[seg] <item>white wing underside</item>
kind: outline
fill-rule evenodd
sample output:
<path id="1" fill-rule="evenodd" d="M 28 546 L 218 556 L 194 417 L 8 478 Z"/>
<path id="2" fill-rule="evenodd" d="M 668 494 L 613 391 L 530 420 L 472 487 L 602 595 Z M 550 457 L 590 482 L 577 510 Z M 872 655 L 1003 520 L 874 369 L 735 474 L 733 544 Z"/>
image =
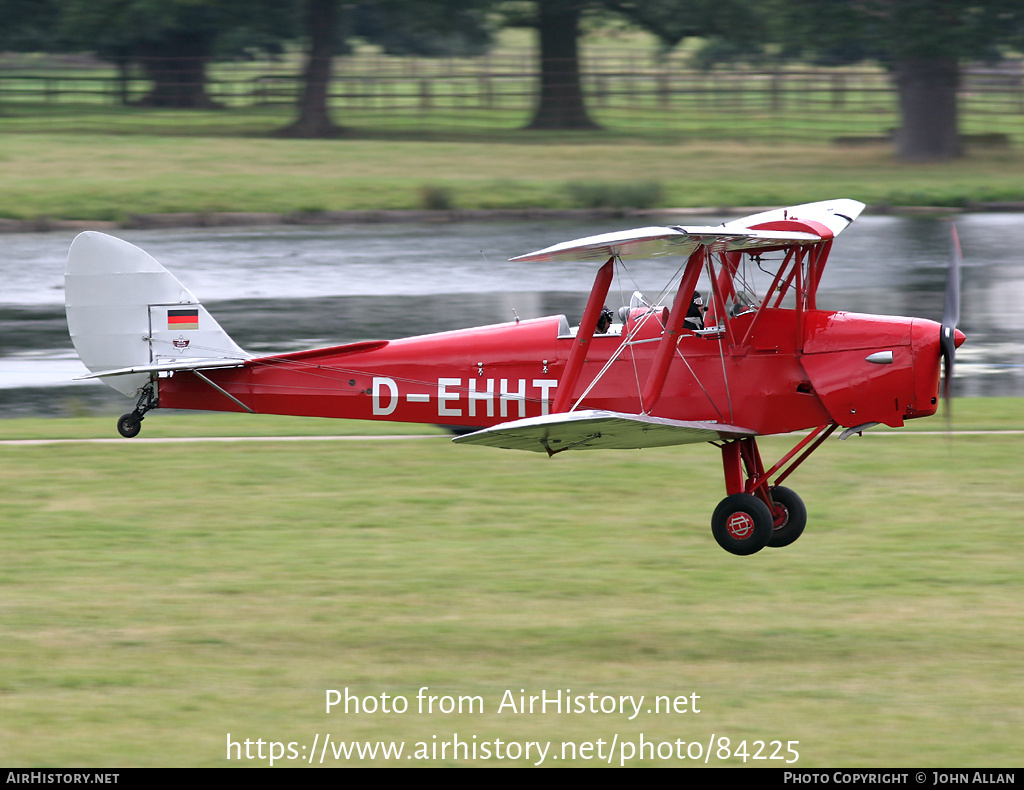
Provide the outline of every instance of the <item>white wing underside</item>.
<path id="1" fill-rule="evenodd" d="M 567 450 L 598 449 L 634 449 L 707 442 L 756 436 L 756 432 L 749 429 L 713 422 L 685 421 L 600 410 L 581 410 L 507 422 L 453 439 L 455 443 L 476 444 L 500 448 L 544 452 L 550 455 Z"/>
<path id="2" fill-rule="evenodd" d="M 826 225 L 835 236 L 854 221 L 865 205 L 855 200 L 841 199 L 808 204 L 763 212 L 717 226 L 653 226 L 602 234 L 568 241 L 510 259 L 514 261 L 605 261 L 612 256 L 622 259 L 645 259 L 673 255 L 688 256 L 702 245 L 712 252 L 744 252 L 817 243 L 823 238 L 815 233 L 771 230 L 754 230 L 749 226 L 787 219 L 811 220 Z"/>

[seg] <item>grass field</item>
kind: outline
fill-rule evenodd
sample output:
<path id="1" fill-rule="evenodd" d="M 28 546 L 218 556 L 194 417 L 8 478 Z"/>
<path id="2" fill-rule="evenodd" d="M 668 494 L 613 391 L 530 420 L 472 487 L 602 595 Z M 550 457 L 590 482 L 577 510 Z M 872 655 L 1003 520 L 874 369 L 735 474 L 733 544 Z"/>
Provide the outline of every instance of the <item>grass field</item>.
<path id="1" fill-rule="evenodd" d="M 189 212 L 303 212 L 430 207 L 429 195 L 445 195 L 442 208 L 587 208 L 590 194 L 606 205 L 657 207 L 777 206 L 835 197 L 853 197 L 875 208 L 888 205 L 965 206 L 977 201 L 1024 201 L 1024 183 L 1019 176 L 1024 159 L 1015 149 L 980 151 L 965 159 L 943 164 L 896 164 L 885 146 L 845 149 L 829 146 L 744 145 L 732 143 L 672 143 L 597 134 L 420 140 L 394 138 L 321 141 L 295 141 L 230 137 L 172 137 L 50 133 L 1 136 L 0 175 L 6 187 L 0 195 L 0 217 L 129 221 L 138 214 Z"/>
<path id="2" fill-rule="evenodd" d="M 753 760 L 757 741 L 797 742 L 798 766 L 1005 767 L 1019 765 L 1024 709 L 1020 512 L 1024 503 L 1021 435 L 924 435 L 908 432 L 827 443 L 789 482 L 807 501 L 811 524 L 794 546 L 742 558 L 723 553 L 710 537 L 709 514 L 723 494 L 717 450 L 699 447 L 539 458 L 530 454 L 457 447 L 442 439 L 156 444 L 133 441 L 0 447 L 0 520 L 5 544 L 0 583 L 0 763 L 38 766 L 185 766 L 266 765 L 268 760 L 228 760 L 228 742 L 282 742 L 305 759 L 314 740 L 404 742 L 402 760 L 326 758 L 325 763 L 531 765 L 511 744 L 552 741 L 544 765 L 562 765 L 562 741 L 595 749 L 580 765 L 621 762 L 625 744 L 696 742 L 714 765 L 786 766 L 782 760 Z M 146 419 L 144 436 L 351 434 L 354 423 L 157 413 Z M 507 690 L 517 699 L 524 694 L 646 695 L 641 714 L 497 711 Z M 1024 429 L 1024 401 L 967 399 L 956 402 L 956 429 Z M 3 421 L 2 438 L 82 438 L 114 434 L 110 419 Z M 347 689 L 356 696 L 409 700 L 406 713 L 325 712 L 326 691 Z M 418 713 L 417 692 L 426 685 L 428 695 L 481 698 L 484 711 Z M 406 759 L 420 741 L 429 749 L 457 735 L 477 748 L 478 759 Z M 647 713 L 655 695 L 693 696 L 700 713 Z M 506 759 L 480 759 L 482 744 L 503 741 Z M 660 760 L 655 752 L 626 765 L 694 764 L 694 759 Z M 766 457 L 788 449 L 786 438 L 763 441 Z M 941 418 L 919 427 L 942 431 Z"/>

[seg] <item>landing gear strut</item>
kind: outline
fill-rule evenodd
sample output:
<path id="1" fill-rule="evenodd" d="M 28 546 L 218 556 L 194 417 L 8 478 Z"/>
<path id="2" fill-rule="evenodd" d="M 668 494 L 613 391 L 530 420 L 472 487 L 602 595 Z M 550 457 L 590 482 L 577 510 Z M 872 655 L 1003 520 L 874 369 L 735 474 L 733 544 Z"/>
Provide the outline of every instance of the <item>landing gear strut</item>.
<path id="1" fill-rule="evenodd" d="M 779 484 L 839 426 L 833 422 L 816 428 L 769 470 L 765 470 L 754 437 L 728 441 L 721 445 L 728 496 L 717 506 L 712 519 L 712 534 L 721 547 L 733 554 L 748 555 L 758 552 L 766 546 L 781 547 L 789 545 L 798 539 L 806 526 L 807 512 L 804 503 L 794 491 Z M 768 481 L 781 470 L 772 486 Z"/>
<path id="2" fill-rule="evenodd" d="M 151 382 L 143 388 L 135 408 L 132 412 L 124 414 L 118 419 L 117 428 L 120 435 L 126 438 L 133 438 L 141 432 L 141 423 L 146 412 L 158 406 L 158 402 L 154 390 L 154 384 Z"/>

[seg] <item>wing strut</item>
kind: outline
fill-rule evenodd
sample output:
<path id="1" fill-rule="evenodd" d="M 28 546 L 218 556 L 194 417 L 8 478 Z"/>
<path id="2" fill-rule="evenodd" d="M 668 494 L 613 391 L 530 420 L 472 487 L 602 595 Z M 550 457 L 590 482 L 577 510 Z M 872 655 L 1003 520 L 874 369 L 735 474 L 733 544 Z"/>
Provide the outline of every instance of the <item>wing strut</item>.
<path id="1" fill-rule="evenodd" d="M 604 265 L 599 269 L 569 356 L 562 379 L 557 388 L 551 411 L 557 413 L 568 411 L 582 368 L 613 278 L 614 269 L 613 265 L 614 257 L 610 257 Z"/>
<path id="2" fill-rule="evenodd" d="M 672 360 L 679 342 L 679 337 L 692 300 L 695 288 L 705 260 L 705 246 L 699 246 L 689 257 L 665 328 L 658 346 L 651 371 L 645 383 L 640 403 L 645 414 L 650 414 L 659 398 Z"/>

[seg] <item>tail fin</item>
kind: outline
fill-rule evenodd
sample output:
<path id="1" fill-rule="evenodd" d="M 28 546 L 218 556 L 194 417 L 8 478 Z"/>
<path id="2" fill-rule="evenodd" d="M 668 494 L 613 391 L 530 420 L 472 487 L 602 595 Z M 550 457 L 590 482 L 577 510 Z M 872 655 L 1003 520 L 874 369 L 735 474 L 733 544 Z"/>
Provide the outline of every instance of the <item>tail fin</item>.
<path id="1" fill-rule="evenodd" d="M 193 361 L 204 367 L 219 359 L 230 364 L 250 356 L 236 345 L 190 291 L 152 257 L 137 247 L 119 239 L 97 232 L 83 232 L 76 237 L 69 250 L 65 275 L 66 312 L 70 336 L 80 358 L 87 368 L 111 387 L 129 396 L 139 394 L 155 370 L 186 368 Z"/>

